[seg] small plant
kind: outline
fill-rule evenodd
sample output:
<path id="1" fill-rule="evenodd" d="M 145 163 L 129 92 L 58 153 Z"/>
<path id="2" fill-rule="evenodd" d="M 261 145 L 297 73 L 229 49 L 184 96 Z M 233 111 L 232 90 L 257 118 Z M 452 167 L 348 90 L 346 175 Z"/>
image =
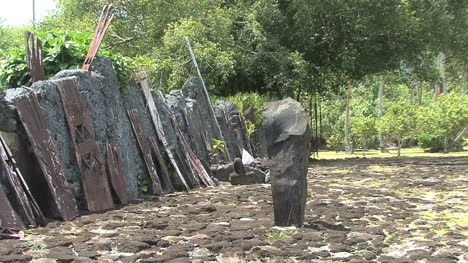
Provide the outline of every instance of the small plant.
<path id="1" fill-rule="evenodd" d="M 42 56 L 46 77 L 50 78 L 60 71 L 66 69 L 79 69 L 83 63 L 93 36 L 91 33 L 47 31 L 49 32 L 38 32 L 37 37 L 42 41 L 43 47 L 43 51 Z M 0 66 L 0 84 L 10 89 L 24 85 L 28 87 L 31 83 L 26 58 L 26 51 L 23 49 L 12 49 Z M 98 55 L 102 56 L 111 57 L 119 81 L 123 84 L 130 78 L 135 66 L 132 60 L 126 57 L 105 50 L 105 46 L 102 44 Z"/>
<path id="2" fill-rule="evenodd" d="M 151 180 L 147 178 L 141 179 L 140 177 L 137 182 L 137 186 L 139 190 L 140 189 L 142 193 L 147 193 L 151 184 Z"/>
<path id="3" fill-rule="evenodd" d="M 31 251 L 39 251 L 43 248 L 39 245 L 34 245 L 31 249 Z"/>
<path id="4" fill-rule="evenodd" d="M 250 139 L 251 137 L 255 131 L 256 129 L 256 125 L 253 123 L 247 120 L 246 119 L 247 133 Z"/>
<path id="5" fill-rule="evenodd" d="M 271 230 L 265 233 L 267 237 L 268 243 L 273 244 L 273 242 L 279 239 L 287 238 L 291 237 L 292 233 L 293 232 L 287 231 L 281 231 L 275 230 Z"/>
<path id="6" fill-rule="evenodd" d="M 212 141 L 213 139 L 212 149 L 213 153 L 217 153 L 220 154 L 224 153 L 225 149 L 225 141 L 221 140 L 220 140 L 213 138 Z"/>
<path id="7" fill-rule="evenodd" d="M 398 233 L 391 233 L 391 234 L 389 233 L 385 230 L 383 231 L 386 236 L 384 240 L 383 239 L 383 243 L 388 245 L 394 243 L 400 239 L 400 237 Z"/>

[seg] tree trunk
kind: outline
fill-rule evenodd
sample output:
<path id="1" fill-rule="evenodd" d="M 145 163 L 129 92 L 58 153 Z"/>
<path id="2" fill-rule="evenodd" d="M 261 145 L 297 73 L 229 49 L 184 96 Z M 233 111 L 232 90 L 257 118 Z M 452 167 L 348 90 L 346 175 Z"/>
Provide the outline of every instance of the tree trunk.
<path id="1" fill-rule="evenodd" d="M 351 154 L 353 153 L 353 149 L 350 138 L 350 104 L 351 96 L 352 80 L 349 80 L 348 83 L 347 99 L 346 103 L 345 122 L 345 149 L 347 154 Z"/>
<path id="2" fill-rule="evenodd" d="M 439 52 L 440 62 L 440 69 L 442 77 L 442 86 L 443 94 L 446 95 L 448 94 L 448 90 L 446 80 L 446 69 L 445 71 L 446 63 L 446 56 L 444 52 Z"/>
<path id="3" fill-rule="evenodd" d="M 443 145 L 443 153 L 448 153 L 448 139 L 446 138 L 444 138 Z"/>
<path id="4" fill-rule="evenodd" d="M 401 142 L 398 138 L 397 143 L 397 149 L 398 147 L 397 153 L 397 157 L 400 157 L 401 147 Z"/>
<path id="5" fill-rule="evenodd" d="M 322 114 L 321 99 L 319 101 L 319 147 L 321 147 L 322 131 Z"/>
<path id="6" fill-rule="evenodd" d="M 434 101 L 437 102 L 440 91 L 439 89 L 439 85 L 437 84 L 435 84 L 434 87 L 434 92 L 435 96 Z"/>
<path id="7" fill-rule="evenodd" d="M 378 109 L 378 117 L 379 121 L 382 117 L 383 115 L 383 103 L 384 83 L 384 78 L 382 74 L 380 81 L 380 84 L 378 96 L 379 100 Z M 388 153 L 387 147 L 384 138 L 383 133 L 379 131 L 379 141 L 380 149 L 381 153 Z"/>
<path id="8" fill-rule="evenodd" d="M 319 145 L 318 140 L 318 114 L 317 95 L 315 95 L 314 112 L 315 116 L 315 147 L 317 155 L 318 158 Z"/>
<path id="9" fill-rule="evenodd" d="M 301 86 L 298 90 L 296 97 L 296 101 L 300 102 L 300 99 L 303 88 Z"/>
<path id="10" fill-rule="evenodd" d="M 414 82 L 410 84 L 410 90 L 411 88 L 410 95 L 410 104 L 413 105 L 414 103 L 414 96 L 415 88 L 415 84 Z"/>
<path id="11" fill-rule="evenodd" d="M 423 86 L 423 83 L 421 82 L 419 82 L 419 87 L 418 102 L 420 106 L 422 103 Z"/>

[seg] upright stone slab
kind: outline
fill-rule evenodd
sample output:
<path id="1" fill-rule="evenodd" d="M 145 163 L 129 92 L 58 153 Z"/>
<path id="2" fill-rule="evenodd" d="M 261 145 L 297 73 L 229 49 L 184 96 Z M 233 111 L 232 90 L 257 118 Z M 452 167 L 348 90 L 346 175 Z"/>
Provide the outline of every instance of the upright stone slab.
<path id="1" fill-rule="evenodd" d="M 111 208 L 113 207 L 113 202 L 105 170 L 105 164 L 102 158 L 101 152 L 95 138 L 94 128 L 93 130 L 91 115 L 83 100 L 75 80 L 64 80 L 60 85 L 59 90 L 62 100 L 66 118 L 74 146 L 78 166 L 80 170 L 82 183 L 88 210 L 91 211 L 98 211 Z"/>
<path id="2" fill-rule="evenodd" d="M 13 228 L 24 229 L 25 227 L 24 223 L 13 208 L 5 193 L 1 184 L 0 185 L 0 226 L 8 227 Z"/>
<path id="3" fill-rule="evenodd" d="M 211 115 L 210 110 L 210 103 L 205 93 L 204 93 L 201 79 L 199 77 L 191 76 L 182 87 L 183 93 L 185 97 L 195 100 L 199 106 L 200 115 L 200 119 L 199 121 L 203 123 L 208 136 L 210 140 L 213 138 L 221 139 L 222 137 L 217 128 L 216 122 L 217 120 Z"/>
<path id="4" fill-rule="evenodd" d="M 266 134 L 266 140 L 268 155 L 270 162 L 270 167 L 274 212 L 275 225 L 280 226 L 287 226 L 294 225 L 302 227 L 304 222 L 304 215 L 307 193 L 307 165 L 310 152 L 310 143 L 311 135 L 306 112 L 300 103 L 290 98 L 274 102 L 266 103 L 264 107 L 264 123 Z"/>

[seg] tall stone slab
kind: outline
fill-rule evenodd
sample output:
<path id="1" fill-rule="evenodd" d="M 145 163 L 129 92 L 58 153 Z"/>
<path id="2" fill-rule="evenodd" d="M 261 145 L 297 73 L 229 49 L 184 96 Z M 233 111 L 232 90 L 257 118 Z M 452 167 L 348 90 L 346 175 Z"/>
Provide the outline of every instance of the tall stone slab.
<path id="1" fill-rule="evenodd" d="M 203 85 L 200 77 L 190 76 L 182 88 L 184 96 L 191 99 L 195 100 L 199 106 L 200 116 L 200 120 L 204 125 L 205 129 L 210 140 L 213 138 L 222 139 L 222 135 L 217 128 L 216 120 L 210 112 L 210 100 L 206 95 L 203 90 Z"/>
<path id="2" fill-rule="evenodd" d="M 308 159 L 310 152 L 310 146 L 311 134 L 307 115 L 300 103 L 290 98 L 279 101 L 264 104 L 264 123 L 268 156 L 270 160 L 270 167 L 274 212 L 275 225 L 280 226 L 286 226 L 295 225 L 302 228 L 304 221 L 304 215 L 307 193 L 307 181 Z"/>
<path id="3" fill-rule="evenodd" d="M 1 184 L 0 185 L 0 226 L 8 227 L 13 228 L 23 229 L 26 227 L 25 226 L 21 219 L 13 208 L 5 193 Z"/>
<path id="4" fill-rule="evenodd" d="M 82 183 L 88 210 L 91 211 L 98 211 L 111 208 L 113 207 L 113 202 L 105 170 L 105 164 L 102 158 L 100 149 L 95 139 L 95 135 L 92 123 L 91 115 L 88 109 L 85 105 L 75 80 L 64 80 L 60 85 L 59 90 L 62 100 L 67 122 L 74 146 L 78 166 L 80 170 Z"/>
<path id="5" fill-rule="evenodd" d="M 48 206 L 53 217 L 68 220 L 72 219 L 78 215 L 78 212 L 76 200 L 67 183 L 62 165 L 60 161 L 57 157 L 57 147 L 53 140 L 48 127 L 44 111 L 40 106 L 37 97 L 35 93 L 30 93 L 29 95 L 25 95 L 16 99 L 15 103 L 19 116 L 31 144 L 33 151 L 41 169 L 43 177 L 46 183 L 50 197 L 46 199 L 50 202 Z"/>

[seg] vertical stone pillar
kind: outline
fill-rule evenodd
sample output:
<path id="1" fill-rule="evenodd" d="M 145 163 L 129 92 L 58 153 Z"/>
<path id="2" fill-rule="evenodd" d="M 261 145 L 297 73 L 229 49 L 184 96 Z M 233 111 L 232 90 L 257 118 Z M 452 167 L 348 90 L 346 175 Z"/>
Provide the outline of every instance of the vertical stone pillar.
<path id="1" fill-rule="evenodd" d="M 311 135 L 308 118 L 306 112 L 300 103 L 290 98 L 274 102 L 266 103 L 264 107 L 264 123 L 268 156 L 270 160 L 269 164 L 270 168 L 273 199 L 275 226 L 286 226 L 295 225 L 302 228 L 304 221 L 304 213 L 307 195 L 307 180 L 308 160 L 310 153 L 310 145 Z"/>

